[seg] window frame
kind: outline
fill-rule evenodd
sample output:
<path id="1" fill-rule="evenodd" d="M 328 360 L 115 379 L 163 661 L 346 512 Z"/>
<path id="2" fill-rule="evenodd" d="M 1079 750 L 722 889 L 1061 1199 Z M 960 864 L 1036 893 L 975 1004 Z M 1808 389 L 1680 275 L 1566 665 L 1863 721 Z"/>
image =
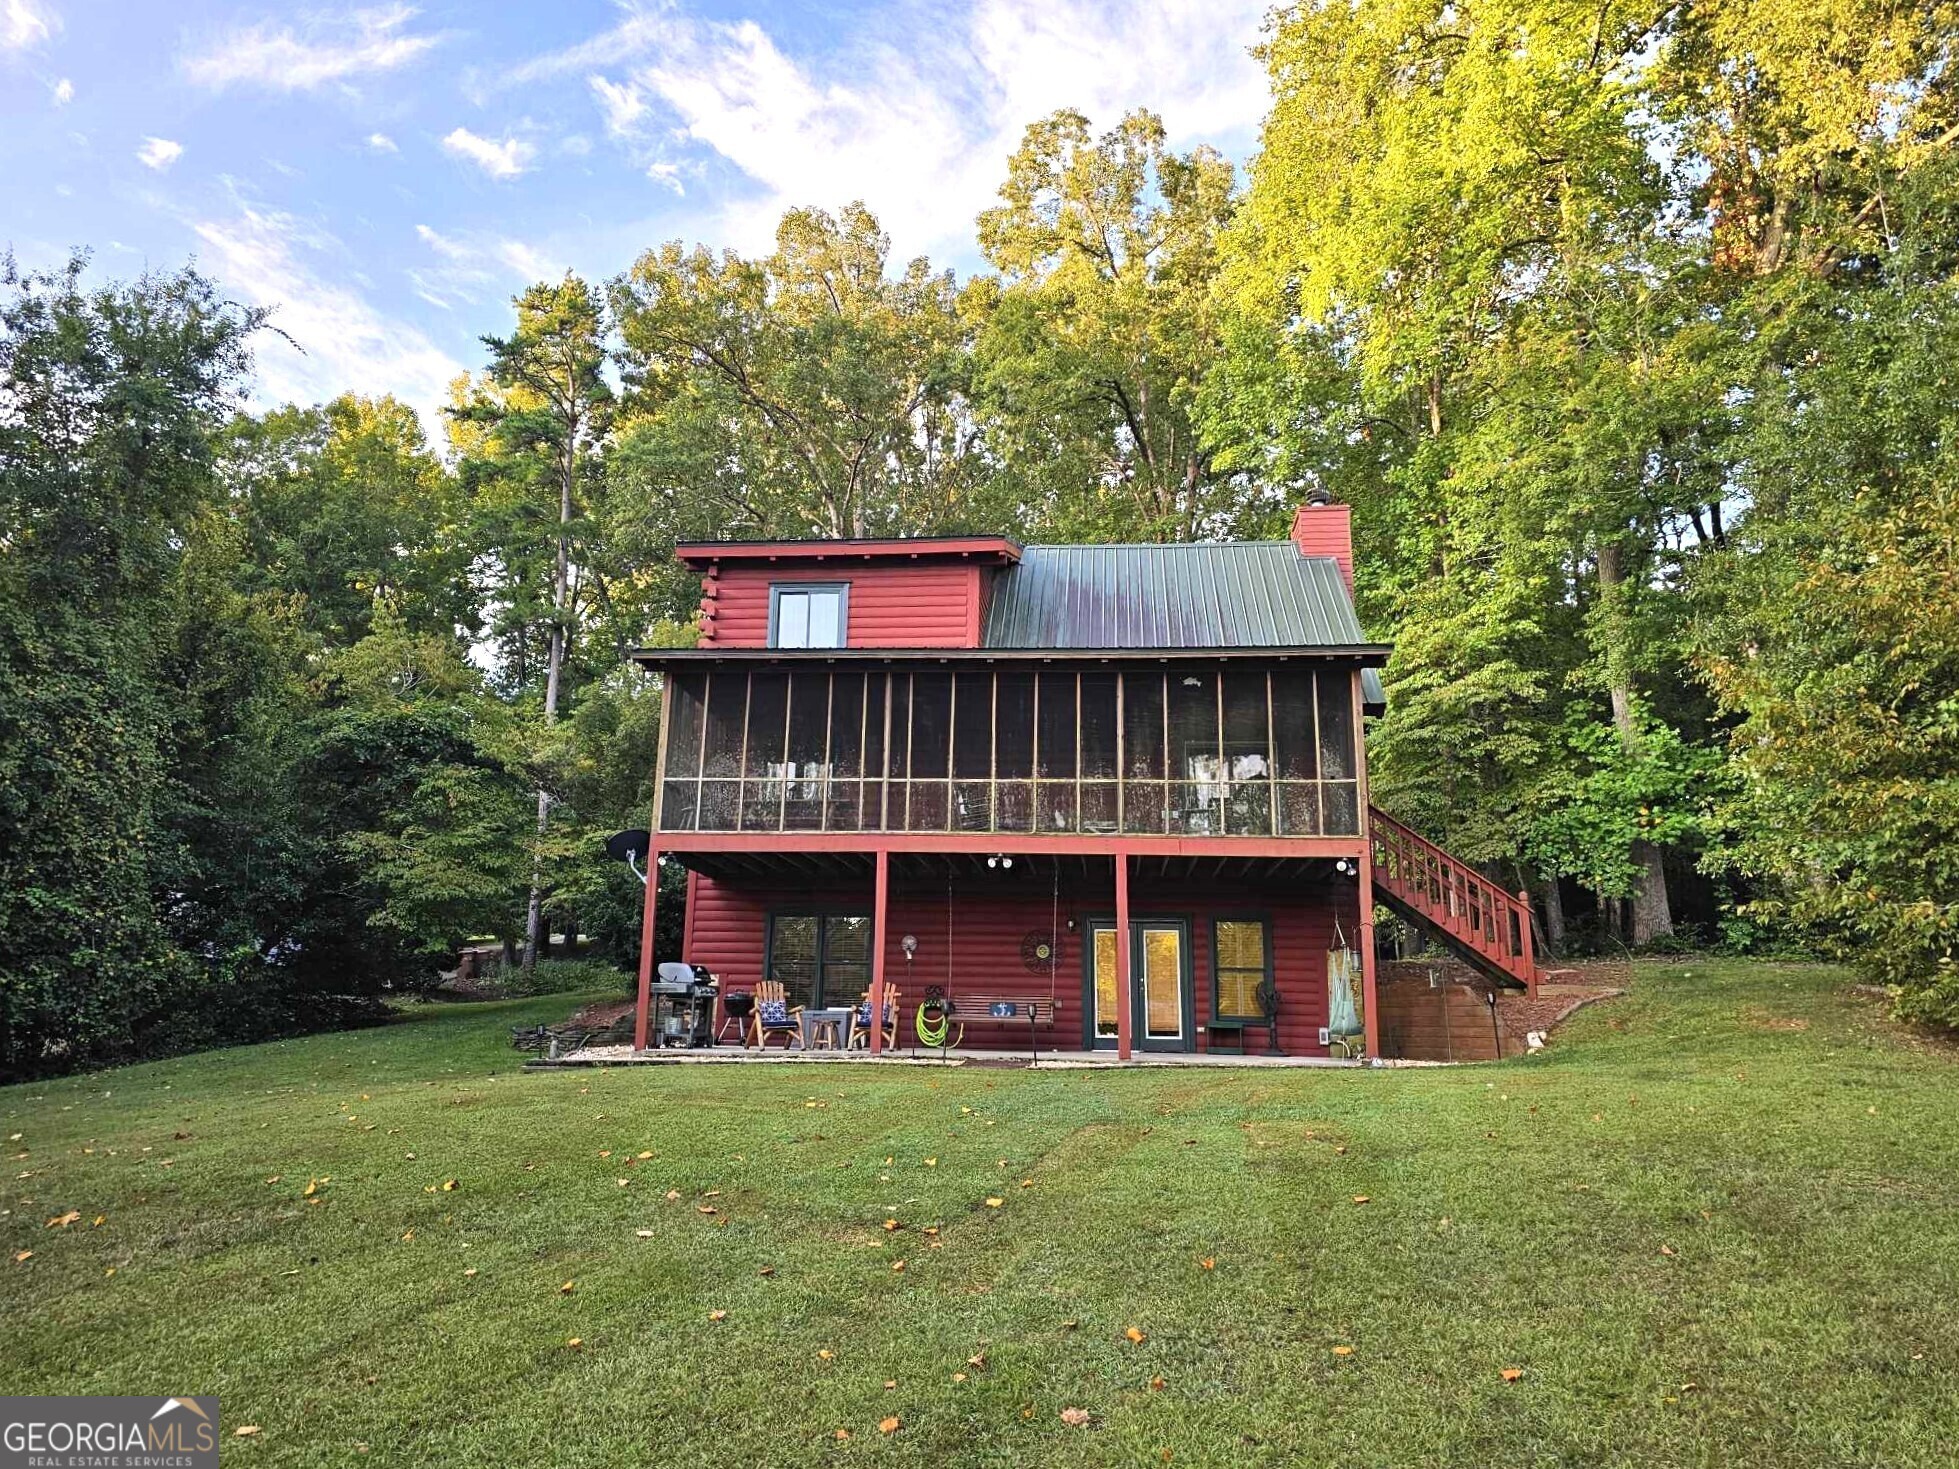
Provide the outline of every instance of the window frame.
<path id="1" fill-rule="evenodd" d="M 1220 976 L 1222 967 L 1219 961 L 1219 927 L 1223 924 L 1258 924 L 1263 930 L 1263 966 L 1262 979 L 1275 982 L 1274 928 L 1269 913 L 1260 911 L 1217 911 L 1210 916 L 1210 945 L 1208 954 L 1210 1013 L 1208 1023 L 1264 1023 L 1263 1013 L 1226 1014 L 1220 1010 Z M 1240 966 L 1231 966 L 1236 972 Z"/>
<path id="2" fill-rule="evenodd" d="M 768 643 L 769 648 L 780 648 L 780 605 L 783 594 L 835 593 L 837 600 L 839 642 L 829 645 L 801 645 L 803 649 L 848 648 L 848 603 L 850 582 L 846 581 L 823 581 L 819 582 L 783 582 L 770 584 Z"/>
<path id="3" fill-rule="evenodd" d="M 879 937 L 874 914 L 848 903 L 825 903 L 817 902 L 771 907 L 766 914 L 760 980 L 773 979 L 774 939 L 777 924 L 780 920 L 809 918 L 817 921 L 816 947 L 813 962 L 811 1008 L 848 1008 L 857 1005 L 860 996 L 853 994 L 841 1003 L 827 994 L 827 971 L 829 963 L 829 925 L 833 919 L 862 919 L 870 934 L 866 957 L 867 970 L 874 965 Z"/>

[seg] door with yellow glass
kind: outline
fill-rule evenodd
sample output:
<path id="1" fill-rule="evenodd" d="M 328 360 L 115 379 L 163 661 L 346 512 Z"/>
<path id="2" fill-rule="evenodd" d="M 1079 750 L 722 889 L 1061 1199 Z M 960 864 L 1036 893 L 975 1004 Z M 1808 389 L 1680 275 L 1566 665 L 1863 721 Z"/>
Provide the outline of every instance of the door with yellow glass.
<path id="1" fill-rule="evenodd" d="M 1187 923 L 1181 919 L 1133 919 L 1131 926 L 1131 966 L 1132 1040 L 1136 1048 L 1184 1052 L 1195 1049 L 1194 996 Z M 1090 921 L 1084 1014 L 1088 1017 L 1089 1043 L 1094 1048 L 1115 1048 L 1118 1038 L 1117 1008 L 1119 965 L 1116 925 L 1110 920 Z"/>

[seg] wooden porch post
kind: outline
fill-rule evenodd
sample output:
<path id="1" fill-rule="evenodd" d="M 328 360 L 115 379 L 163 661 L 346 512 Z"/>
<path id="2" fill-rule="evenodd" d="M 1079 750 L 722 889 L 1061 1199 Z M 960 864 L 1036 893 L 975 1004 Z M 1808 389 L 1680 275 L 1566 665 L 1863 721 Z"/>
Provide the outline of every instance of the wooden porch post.
<path id="1" fill-rule="evenodd" d="M 655 850 L 648 850 L 645 860 L 646 879 L 641 932 L 634 1050 L 645 1051 L 648 1042 L 650 986 L 654 962 L 654 935 L 659 876 L 659 853 Z"/>
<path id="2" fill-rule="evenodd" d="M 880 848 L 875 855 L 875 886 L 871 960 L 870 1005 L 871 1024 L 868 1050 L 872 1056 L 881 1054 L 883 1046 L 883 1015 L 886 987 L 885 971 L 887 938 L 889 851 Z"/>
<path id="3" fill-rule="evenodd" d="M 1374 848 L 1370 783 L 1367 766 L 1366 733 L 1361 671 L 1357 668 L 1352 676 L 1351 691 L 1357 774 L 1357 802 L 1360 820 L 1361 842 L 1358 866 L 1359 929 L 1362 961 L 1364 1046 L 1368 1060 L 1377 1060 L 1381 1057 L 1374 928 Z"/>
<path id="4" fill-rule="evenodd" d="M 1114 858 L 1115 894 L 1115 914 L 1118 982 L 1117 989 L 1118 1058 L 1128 1061 L 1132 1054 L 1132 973 L 1128 857 L 1126 853 L 1118 852 Z"/>

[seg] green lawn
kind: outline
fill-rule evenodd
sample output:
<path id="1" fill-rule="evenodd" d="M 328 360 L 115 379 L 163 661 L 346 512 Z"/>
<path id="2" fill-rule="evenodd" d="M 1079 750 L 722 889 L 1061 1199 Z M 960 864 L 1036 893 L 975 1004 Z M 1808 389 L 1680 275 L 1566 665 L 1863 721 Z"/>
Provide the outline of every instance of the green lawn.
<path id="1" fill-rule="evenodd" d="M 1491 1066 L 1382 1072 L 1167 1070 L 1115 1073 L 695 1067 L 525 1074 L 505 1043 L 509 1024 L 565 1014 L 568 998 L 430 1010 L 382 1031 L 266 1045 L 0 1093 L 10 1172 L 0 1225 L 0 1392 L 219 1393 L 230 1462 L 477 1465 L 937 1463 L 984 1464 L 1951 1465 L 1959 1426 L 1959 1062 L 1901 1038 L 1831 970 L 1723 963 L 1642 968 L 1632 996 L 1583 1011 L 1546 1056 Z"/>

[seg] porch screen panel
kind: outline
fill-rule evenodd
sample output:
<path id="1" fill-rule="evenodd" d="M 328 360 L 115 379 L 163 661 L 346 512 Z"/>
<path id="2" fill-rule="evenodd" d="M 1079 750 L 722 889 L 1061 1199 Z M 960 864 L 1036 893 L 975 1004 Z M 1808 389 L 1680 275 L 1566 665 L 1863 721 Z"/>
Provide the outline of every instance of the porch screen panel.
<path id="1" fill-rule="evenodd" d="M 706 684 L 699 825 L 702 830 L 733 830 L 738 822 L 743 730 L 745 724 L 748 678 L 746 670 L 713 670 Z"/>
<path id="2" fill-rule="evenodd" d="M 659 827 L 664 830 L 693 830 L 699 793 L 698 780 L 702 749 L 702 730 L 706 676 L 705 671 L 682 670 L 669 673 L 666 682 L 666 761 Z"/>
<path id="3" fill-rule="evenodd" d="M 993 754 L 993 677 L 991 673 L 960 672 L 955 678 L 953 746 L 952 826 L 957 830 L 983 832 L 993 829 L 991 778 Z"/>
<path id="4" fill-rule="evenodd" d="M 952 680 L 950 674 L 935 672 L 912 674 L 908 776 L 907 828 L 916 831 L 943 831 L 947 828 Z"/>
<path id="5" fill-rule="evenodd" d="M 862 673 L 848 670 L 832 674 L 828 728 L 828 779 L 824 802 L 824 827 L 833 830 L 854 830 L 859 828 L 865 679 Z"/>
<path id="6" fill-rule="evenodd" d="M 1314 674 L 1284 668 L 1271 674 L 1273 740 L 1277 769 L 1279 834 L 1291 836 L 1320 835 L 1319 761 Z"/>
<path id="7" fill-rule="evenodd" d="M 1164 674 L 1131 670 L 1123 675 L 1123 830 L 1130 833 L 1161 834 L 1166 828 L 1167 802 L 1164 707 Z"/>
<path id="8" fill-rule="evenodd" d="M 817 830 L 823 826 L 824 798 L 828 767 L 826 758 L 830 716 L 831 675 L 826 671 L 800 669 L 791 673 L 787 747 L 784 772 L 785 794 L 782 826 L 792 830 Z"/>
<path id="9" fill-rule="evenodd" d="M 1324 671 L 1317 675 L 1319 744 L 1322 779 L 1322 829 L 1329 835 L 1355 834 L 1359 831 L 1357 767 L 1355 761 L 1352 673 Z"/>
<path id="10" fill-rule="evenodd" d="M 779 830 L 782 816 L 788 705 L 788 674 L 775 670 L 757 670 L 751 674 L 741 804 L 741 830 Z"/>
<path id="11" fill-rule="evenodd" d="M 1002 671 L 997 675 L 994 720 L 995 774 L 995 823 L 999 831 L 1026 832 L 1033 826 L 1034 806 L 1032 785 L 1034 736 L 1034 674 L 1018 671 Z"/>
<path id="12" fill-rule="evenodd" d="M 887 700 L 888 675 L 874 673 L 866 676 L 864 695 L 863 775 L 861 809 L 861 829 L 880 830 L 884 827 L 883 810 L 885 795 Z"/>
<path id="13" fill-rule="evenodd" d="M 1232 835 L 1270 835 L 1272 830 L 1272 805 L 1270 725 L 1266 674 L 1231 669 L 1223 674 L 1223 751 L 1225 784 L 1225 830 Z"/>
<path id="14" fill-rule="evenodd" d="M 1118 679 L 1114 673 L 1089 672 L 1081 674 L 1079 692 L 1080 742 L 1080 767 L 1079 826 L 1083 832 L 1106 833 L 1118 830 L 1118 777 L 1120 770 L 1118 742 Z"/>
<path id="15" fill-rule="evenodd" d="M 1038 712 L 1035 763 L 1038 830 L 1048 832 L 1075 830 L 1077 758 L 1076 675 L 1069 673 L 1041 673 L 1037 685 Z"/>
<path id="16" fill-rule="evenodd" d="M 1168 676 L 1169 751 L 1173 784 L 1170 797 L 1170 827 L 1173 832 L 1194 835 L 1222 835 L 1221 795 L 1222 791 L 1218 691 L 1215 677 L 1211 673 L 1173 672 Z"/>

